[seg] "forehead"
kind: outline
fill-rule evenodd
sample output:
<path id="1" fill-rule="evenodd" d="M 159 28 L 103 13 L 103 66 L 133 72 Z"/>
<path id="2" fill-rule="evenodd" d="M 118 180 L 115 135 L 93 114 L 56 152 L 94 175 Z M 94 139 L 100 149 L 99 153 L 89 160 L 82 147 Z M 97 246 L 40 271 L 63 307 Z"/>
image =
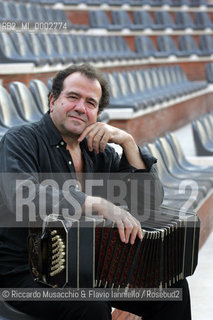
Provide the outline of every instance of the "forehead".
<path id="1" fill-rule="evenodd" d="M 100 99 L 102 92 L 101 86 L 98 80 L 96 79 L 90 79 L 85 75 L 79 72 L 76 72 L 72 74 L 65 78 L 63 85 L 63 91 L 67 92 L 74 91 L 81 94 L 81 93 L 85 93 L 87 95 L 91 96 L 91 97 L 95 95 L 96 96 Z"/>

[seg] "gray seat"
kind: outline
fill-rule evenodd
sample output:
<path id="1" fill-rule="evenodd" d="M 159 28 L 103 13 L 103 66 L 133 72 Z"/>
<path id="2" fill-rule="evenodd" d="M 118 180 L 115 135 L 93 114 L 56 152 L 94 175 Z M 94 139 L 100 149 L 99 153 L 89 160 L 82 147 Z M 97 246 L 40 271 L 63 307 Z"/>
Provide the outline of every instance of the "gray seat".
<path id="1" fill-rule="evenodd" d="M 164 198 L 163 205 L 168 204 L 173 204 L 172 208 L 173 207 L 180 208 L 190 199 L 190 209 L 194 209 L 198 206 L 199 202 L 203 200 L 207 193 L 206 187 L 199 188 L 198 192 L 196 196 L 192 196 L 192 189 L 189 185 L 186 189 L 184 186 L 180 186 L 183 179 L 178 179 L 170 175 L 167 169 L 165 162 L 155 144 L 148 143 L 142 146 L 158 159 L 158 164 L 157 168 L 158 174 L 163 186 L 164 190 Z M 194 189 L 197 191 L 197 188 Z"/>
<path id="2" fill-rule="evenodd" d="M 90 26 L 93 28 L 104 28 L 108 30 L 109 31 L 121 30 L 122 29 L 121 25 L 112 24 L 110 23 L 108 18 L 105 12 L 100 10 L 95 10 L 97 11 L 89 11 L 89 16 Z"/>
<path id="3" fill-rule="evenodd" d="M 7 3 L 2 1 L 0 3 L 0 21 L 2 22 L 9 21 L 9 14 L 7 6 Z"/>
<path id="4" fill-rule="evenodd" d="M 180 27 L 185 29 L 188 28 L 196 29 L 196 27 L 194 23 L 193 23 L 191 18 L 188 12 L 184 11 L 176 11 L 174 17 L 175 17 L 175 21 L 176 25 Z"/>
<path id="5" fill-rule="evenodd" d="M 23 120 L 31 122 L 38 121 L 42 118 L 42 114 L 38 108 L 30 91 L 23 83 L 16 81 L 13 82 L 11 82 L 9 86 L 11 95 L 19 115 Z"/>
<path id="6" fill-rule="evenodd" d="M 201 50 L 201 51 L 205 51 L 208 52 L 209 55 L 213 54 L 213 37 L 211 35 L 203 34 L 205 35 L 200 35 L 199 40 L 199 46 Z"/>
<path id="7" fill-rule="evenodd" d="M 43 33 L 38 33 L 37 36 L 40 42 L 42 48 L 45 53 L 51 60 L 52 64 L 64 63 L 63 62 L 63 58 L 55 49 L 50 37 L 49 38 L 49 34 Z"/>
<path id="8" fill-rule="evenodd" d="M 7 4 L 7 9 L 10 21 L 15 21 L 20 27 L 21 19 L 22 21 L 19 9 L 19 4 L 17 3 L 15 3 L 11 1 L 10 0 Z"/>
<path id="9" fill-rule="evenodd" d="M 47 64 L 53 64 L 55 63 L 54 59 L 49 56 L 48 55 L 44 50 L 40 42 L 37 34 L 36 33 L 24 32 L 23 34 L 27 44 L 29 48 L 33 54 L 41 59 Z"/>
<path id="10" fill-rule="evenodd" d="M 151 56 L 157 58 L 164 58 L 169 56 L 170 55 L 166 52 L 158 51 L 155 47 L 150 37 L 146 36 L 136 36 L 135 39 L 135 47 L 137 55 L 142 58 L 147 58 Z"/>
<path id="11" fill-rule="evenodd" d="M 144 11 L 134 11 L 134 20 L 135 24 L 139 24 L 141 29 L 144 29 L 149 28 L 155 30 L 164 30 L 165 28 L 163 24 L 161 24 L 155 23 L 149 13 L 150 12 Z"/>
<path id="12" fill-rule="evenodd" d="M 180 51 L 177 47 L 175 42 L 173 38 L 167 35 L 157 36 L 157 44 L 158 50 L 162 52 L 166 52 L 170 55 L 174 55 L 178 57 L 183 57 L 191 55 L 186 51 Z"/>
<path id="13" fill-rule="evenodd" d="M 195 41 L 194 37 L 193 37 L 189 35 L 181 35 L 178 40 L 179 44 L 179 47 L 181 51 L 187 52 L 191 55 L 195 54 L 199 56 L 208 56 L 209 54 L 209 52 L 204 50 L 200 50 L 197 45 Z"/>
<path id="14" fill-rule="evenodd" d="M 117 81 L 114 73 L 105 73 L 105 76 L 109 84 L 110 93 L 110 103 L 108 107 L 109 108 L 130 108 L 135 109 L 134 103 L 131 100 L 131 102 L 123 96 L 120 90 L 120 88 Z"/>
<path id="15" fill-rule="evenodd" d="M 165 28 L 163 29 L 170 28 L 171 28 L 175 30 L 178 29 L 183 29 L 179 27 L 181 26 L 176 25 L 172 19 L 170 13 L 165 11 L 156 11 L 155 13 L 154 11 L 154 16 L 156 25 L 162 26 Z"/>
<path id="16" fill-rule="evenodd" d="M 64 50 L 71 56 L 73 62 L 78 62 L 76 63 L 83 61 L 80 58 L 76 48 L 75 41 L 75 37 L 77 36 L 70 34 L 63 34 L 61 33 L 56 36 L 59 37 L 60 37 L 62 41 L 64 46 Z"/>
<path id="17" fill-rule="evenodd" d="M 194 15 L 194 22 L 197 28 L 201 30 L 208 28 L 212 29 L 213 28 L 213 24 L 210 18 L 210 17 L 207 12 L 195 12 Z"/>
<path id="18" fill-rule="evenodd" d="M 5 32 L 1 32 L 0 35 L 0 59 L 1 63 L 35 63 L 35 60 L 37 60 L 33 58 L 23 54 L 23 52 L 19 53 L 16 49 L 16 48 L 12 40 L 9 35 Z"/>
<path id="19" fill-rule="evenodd" d="M 167 163 L 166 159 L 162 157 L 162 155 L 157 147 L 155 143 L 150 143 L 145 145 L 151 153 L 151 154 L 158 159 L 158 173 L 161 180 L 163 184 L 166 188 L 171 189 L 181 190 L 180 185 L 180 184 L 183 180 L 183 178 L 178 178 L 171 175 L 168 169 Z M 204 198 L 203 197 L 207 195 L 207 191 L 206 187 L 202 186 L 204 187 L 198 187 L 199 191 L 199 198 L 200 200 Z M 195 190 L 197 190 L 197 186 L 196 185 Z"/>
<path id="20" fill-rule="evenodd" d="M 131 21 L 130 17 L 126 11 L 122 11 L 118 10 L 120 11 L 112 11 L 111 16 L 112 14 L 112 18 L 113 24 L 118 25 L 119 25 L 123 28 L 128 28 L 132 30 L 140 30 L 144 27 L 139 25 L 141 24 L 137 23 L 135 24 Z"/>
<path id="21" fill-rule="evenodd" d="M 90 59 L 90 54 L 87 50 L 85 39 L 87 37 L 84 35 L 75 36 L 77 35 L 71 35 L 72 40 L 76 51 L 76 55 L 78 56 L 79 61 L 83 62 L 92 60 L 92 56 Z"/>
<path id="22" fill-rule="evenodd" d="M 3 129 L 3 128 L 7 128 L 7 129 L 18 125 L 22 125 L 26 123 L 19 115 L 17 111 L 14 103 L 12 100 L 10 95 L 6 89 L 2 86 L 0 86 L 0 122 L 1 128 L 2 126 L 2 132 L 4 133 L 7 131 Z"/>
<path id="23" fill-rule="evenodd" d="M 213 141 L 211 140 L 209 140 L 208 133 L 204 125 L 200 119 L 192 121 L 192 130 L 195 144 L 196 152 L 198 156 L 213 156 Z"/>
<path id="24" fill-rule="evenodd" d="M 53 34 L 49 34 L 48 37 L 50 40 L 55 51 L 56 55 L 56 57 L 59 57 L 62 63 L 65 64 L 73 62 L 72 56 L 70 52 L 66 50 L 66 45 L 65 47 L 63 39 L 60 36 L 60 35 Z"/>
<path id="25" fill-rule="evenodd" d="M 189 6 L 192 7 L 198 7 L 204 5 L 205 7 L 207 3 L 206 0 L 190 0 L 189 2 Z"/>
<path id="26" fill-rule="evenodd" d="M 39 319 L 29 315 L 25 314 L 24 313 L 17 310 L 4 300 L 0 300 L 0 320 L 39 320 Z"/>
<path id="27" fill-rule="evenodd" d="M 209 174 L 193 172 L 184 169 L 179 167 L 176 160 L 175 156 L 170 145 L 164 136 L 155 140 L 155 143 L 161 154 L 167 164 L 167 168 L 171 175 L 172 175 L 179 178 L 186 179 L 190 179 L 194 180 L 197 184 L 201 186 L 205 186 L 208 191 L 213 188 L 213 177 L 210 177 Z"/>
<path id="28" fill-rule="evenodd" d="M 159 7 L 159 6 L 161 7 L 163 5 L 170 5 L 171 1 L 172 0 L 149 0 L 149 5 L 153 7 Z"/>
<path id="29" fill-rule="evenodd" d="M 185 157 L 184 150 L 183 150 L 179 141 L 173 132 L 167 132 L 165 136 L 170 145 L 172 149 L 178 164 L 180 167 L 186 170 L 194 172 L 205 173 L 212 174 L 213 172 L 213 166 L 207 166 L 197 165 L 191 162 Z"/>
<path id="30" fill-rule="evenodd" d="M 207 63 L 205 67 L 206 78 L 208 82 L 209 83 L 213 83 L 213 63 L 209 62 L 211 63 Z"/>
<path id="31" fill-rule="evenodd" d="M 37 79 L 34 79 L 30 81 L 29 87 L 32 94 L 36 103 L 37 107 L 40 111 L 43 114 L 47 112 L 49 108 L 48 107 L 48 97 L 49 91 L 47 87 L 42 81 Z"/>
<path id="32" fill-rule="evenodd" d="M 21 56 L 27 61 L 32 62 L 36 65 L 42 65 L 46 64 L 46 59 L 42 57 L 36 56 L 30 49 L 23 34 L 22 33 L 14 32 L 10 32 L 10 37 L 12 40 L 16 49 L 20 56 Z"/>

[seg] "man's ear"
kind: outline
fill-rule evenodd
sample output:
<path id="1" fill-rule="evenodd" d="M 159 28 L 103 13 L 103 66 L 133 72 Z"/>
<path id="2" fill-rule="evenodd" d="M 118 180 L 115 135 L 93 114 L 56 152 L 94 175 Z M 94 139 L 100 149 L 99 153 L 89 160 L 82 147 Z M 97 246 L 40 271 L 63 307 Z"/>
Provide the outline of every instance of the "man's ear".
<path id="1" fill-rule="evenodd" d="M 49 96 L 49 100 L 50 112 L 54 111 L 53 110 L 53 108 L 55 100 L 53 96 L 53 94 L 52 92 Z"/>

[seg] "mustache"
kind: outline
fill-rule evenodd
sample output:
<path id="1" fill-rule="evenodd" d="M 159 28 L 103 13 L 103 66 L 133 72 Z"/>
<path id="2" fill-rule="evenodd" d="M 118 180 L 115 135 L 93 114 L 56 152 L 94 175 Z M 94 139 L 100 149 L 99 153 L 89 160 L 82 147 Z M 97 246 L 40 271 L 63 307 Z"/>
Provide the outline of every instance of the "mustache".
<path id="1" fill-rule="evenodd" d="M 72 112 L 68 112 L 67 115 L 71 117 L 76 117 L 84 121 L 85 122 L 89 121 L 88 120 L 87 116 L 84 114 L 82 114 L 76 111 L 70 111 Z"/>

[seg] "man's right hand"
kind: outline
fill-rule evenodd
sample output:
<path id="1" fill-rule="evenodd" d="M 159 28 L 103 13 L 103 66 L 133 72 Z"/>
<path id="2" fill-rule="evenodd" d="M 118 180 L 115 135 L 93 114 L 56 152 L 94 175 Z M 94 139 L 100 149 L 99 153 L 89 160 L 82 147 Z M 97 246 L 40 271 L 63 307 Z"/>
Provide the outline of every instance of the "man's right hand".
<path id="1" fill-rule="evenodd" d="M 92 212 L 97 212 L 99 216 L 109 220 L 115 222 L 118 228 L 119 234 L 121 241 L 127 243 L 134 244 L 135 240 L 137 236 L 142 240 L 142 231 L 140 222 L 136 219 L 127 211 L 117 206 L 103 198 L 97 197 L 87 196 L 84 205 L 83 209 L 86 215 L 89 213 L 90 216 Z"/>

